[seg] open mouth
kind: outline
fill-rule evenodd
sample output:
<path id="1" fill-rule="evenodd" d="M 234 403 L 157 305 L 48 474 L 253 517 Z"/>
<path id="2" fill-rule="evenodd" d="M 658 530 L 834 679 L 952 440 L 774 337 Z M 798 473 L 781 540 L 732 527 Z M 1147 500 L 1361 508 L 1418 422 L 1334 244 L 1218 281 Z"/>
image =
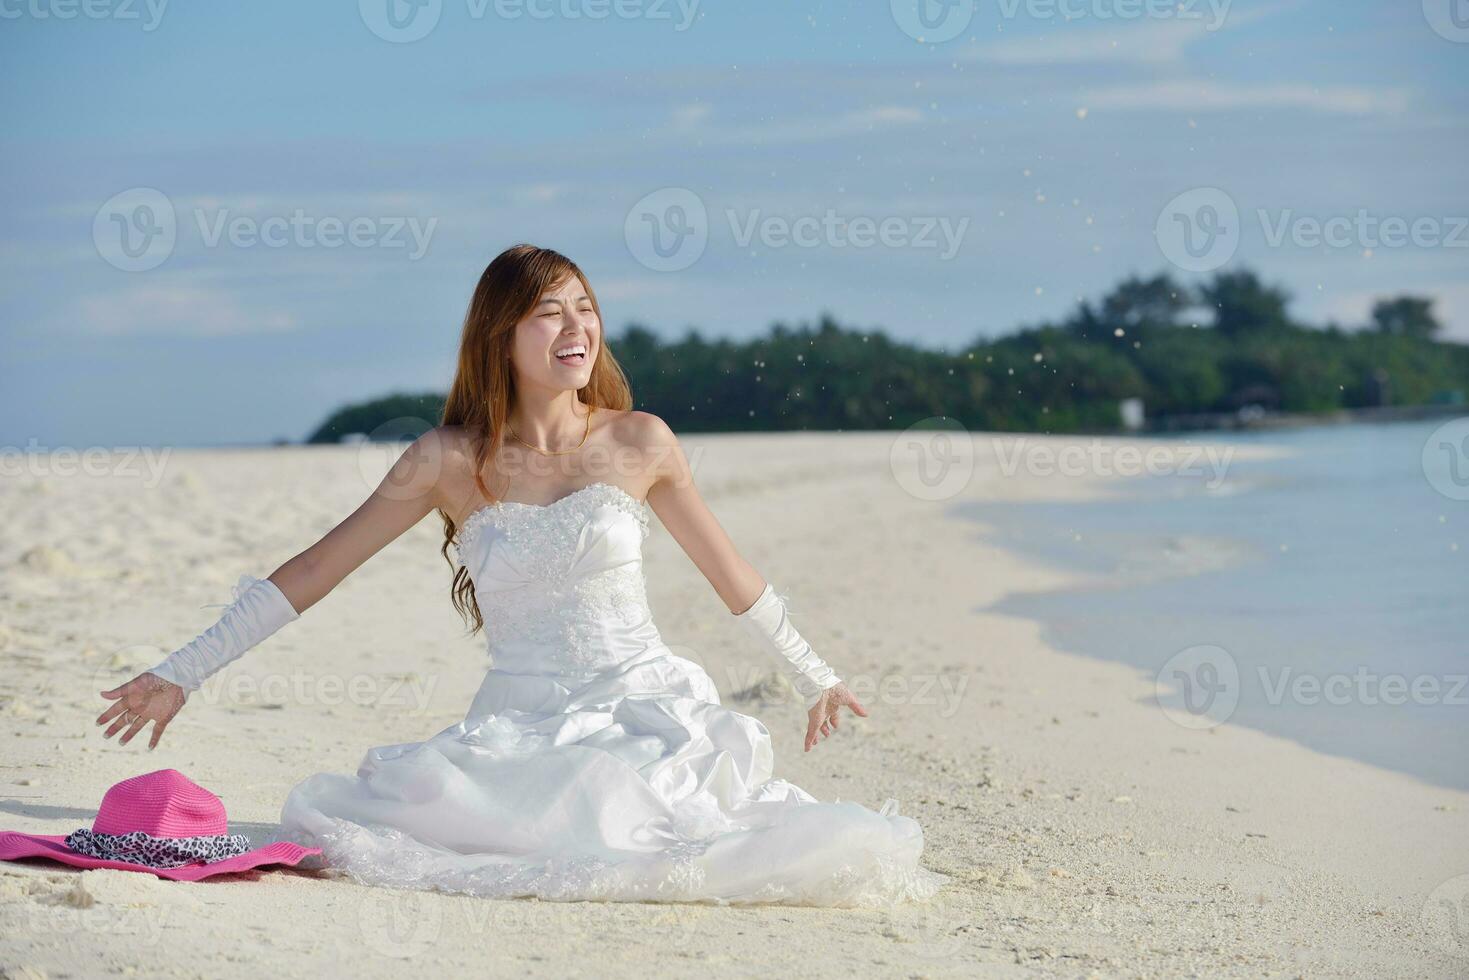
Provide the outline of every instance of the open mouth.
<path id="1" fill-rule="evenodd" d="M 577 365 L 586 363 L 587 355 L 587 349 L 585 345 L 575 344 L 553 352 L 556 359 L 564 364 Z"/>

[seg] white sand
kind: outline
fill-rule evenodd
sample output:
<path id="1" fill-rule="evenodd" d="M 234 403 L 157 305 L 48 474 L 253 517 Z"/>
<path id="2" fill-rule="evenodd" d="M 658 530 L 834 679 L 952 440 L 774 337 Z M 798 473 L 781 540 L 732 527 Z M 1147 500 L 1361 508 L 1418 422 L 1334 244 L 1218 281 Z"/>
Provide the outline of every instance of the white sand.
<path id="1" fill-rule="evenodd" d="M 1070 498 L 1127 490 L 1127 481 L 1004 473 L 985 436 L 974 476 L 960 495 L 930 503 L 904 491 L 889 464 L 893 435 L 687 437 L 705 496 L 746 556 L 793 599 L 794 621 L 846 678 L 876 688 L 871 715 L 803 756 L 799 706 L 739 701 L 733 695 L 769 672 L 689 561 L 660 527 L 646 543 L 651 600 L 665 640 L 706 665 L 727 701 L 763 718 L 776 739 L 777 773 L 818 794 L 878 806 L 891 795 L 926 828 L 925 863 L 956 878 L 933 903 L 891 911 L 501 902 L 364 888 L 336 877 L 284 871 L 191 885 L 123 872 L 77 872 L 35 862 L 0 864 L 0 976 L 421 976 L 874 975 L 1241 976 L 1464 976 L 1469 970 L 1469 918 L 1453 934 L 1431 891 L 1469 870 L 1469 796 L 1233 726 L 1193 732 L 1173 724 L 1153 702 L 1153 676 L 1047 649 L 1036 624 L 983 611 L 1007 592 L 1060 587 L 1066 579 L 983 543 L 978 526 L 947 513 L 958 500 Z M 0 482 L 0 734 L 0 828 L 59 834 L 89 824 L 103 790 L 124 776 L 174 766 L 225 798 L 234 830 L 267 840 L 289 787 L 315 770 L 351 772 L 367 747 L 426 737 L 461 717 L 485 667 L 480 641 L 465 637 L 450 607 L 435 518 L 406 534 L 301 619 L 194 696 L 157 751 L 105 741 L 92 723 L 108 688 L 212 623 L 240 573 L 264 575 L 332 526 L 365 496 L 385 464 L 381 450 L 341 447 L 171 453 L 156 477 L 142 458 L 74 476 L 60 460 L 15 461 Z M 1175 572 L 1218 559 L 1211 542 L 1179 542 Z M 1029 445 L 1077 446 L 1086 440 L 1031 440 Z"/>

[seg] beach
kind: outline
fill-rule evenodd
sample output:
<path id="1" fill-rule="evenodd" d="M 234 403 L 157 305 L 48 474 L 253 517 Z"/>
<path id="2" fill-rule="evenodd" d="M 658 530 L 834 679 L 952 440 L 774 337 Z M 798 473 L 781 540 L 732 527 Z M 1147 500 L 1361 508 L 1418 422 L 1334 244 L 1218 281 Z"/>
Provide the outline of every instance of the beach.
<path id="1" fill-rule="evenodd" d="M 799 975 L 958 976 L 1287 976 L 1458 977 L 1469 971 L 1469 923 L 1452 915 L 1469 897 L 1469 794 L 1233 723 L 1191 726 L 1158 704 L 1157 672 L 1054 648 L 1039 621 L 996 609 L 1009 597 L 1083 588 L 1092 572 L 1065 569 L 1013 547 L 983 521 L 984 507 L 1126 498 L 1140 477 L 1086 460 L 1151 459 L 1176 472 L 1198 462 L 1196 448 L 1176 440 L 950 434 L 942 477 L 917 469 L 900 433 L 685 435 L 700 490 L 745 557 L 791 600 L 791 619 L 871 711 L 803 755 L 804 713 L 792 698 L 769 694 L 772 665 L 747 645 L 722 603 L 657 520 L 645 547 L 650 602 L 664 641 L 707 668 L 725 703 L 762 719 L 774 737 L 776 773 L 824 799 L 854 800 L 875 809 L 891 797 L 925 829 L 924 864 L 952 879 L 931 902 L 882 910 L 496 901 L 362 887 L 329 873 L 282 870 L 186 885 L 122 871 L 77 871 L 39 862 L 0 864 L 0 976 L 400 976 L 406 971 L 500 976 Z M 176 767 L 224 799 L 234 832 L 269 841 L 289 788 L 316 771 L 352 773 L 368 747 L 424 739 L 462 718 L 487 665 L 481 639 L 468 637 L 450 605 L 440 522 L 431 516 L 363 566 L 322 602 L 195 694 L 154 751 L 104 740 L 92 722 L 105 704 L 96 692 L 123 682 L 213 622 L 240 574 L 265 575 L 342 520 L 373 488 L 390 458 L 383 446 L 284 447 L 8 457 L 0 489 L 0 734 L 0 829 L 62 834 L 90 824 L 103 791 L 121 778 Z M 1156 554 L 1159 577 L 1181 577 L 1237 559 L 1228 543 L 1201 536 Z M 1239 460 L 1267 457 L 1273 449 L 1213 440 Z M 1036 464 L 1056 456 L 1083 461 L 1079 468 Z"/>

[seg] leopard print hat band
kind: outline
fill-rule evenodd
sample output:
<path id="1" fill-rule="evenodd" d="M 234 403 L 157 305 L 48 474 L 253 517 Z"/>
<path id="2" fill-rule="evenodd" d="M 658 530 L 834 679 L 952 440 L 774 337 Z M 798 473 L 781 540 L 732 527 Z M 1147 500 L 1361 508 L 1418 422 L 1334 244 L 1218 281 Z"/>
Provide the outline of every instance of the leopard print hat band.
<path id="1" fill-rule="evenodd" d="M 245 835 L 220 835 L 185 837 L 153 837 L 141 830 L 119 835 L 100 833 L 87 829 L 79 829 L 66 837 L 65 844 L 69 849 L 89 857 L 127 862 L 157 868 L 176 868 L 199 861 L 208 864 L 246 853 L 251 847 Z"/>

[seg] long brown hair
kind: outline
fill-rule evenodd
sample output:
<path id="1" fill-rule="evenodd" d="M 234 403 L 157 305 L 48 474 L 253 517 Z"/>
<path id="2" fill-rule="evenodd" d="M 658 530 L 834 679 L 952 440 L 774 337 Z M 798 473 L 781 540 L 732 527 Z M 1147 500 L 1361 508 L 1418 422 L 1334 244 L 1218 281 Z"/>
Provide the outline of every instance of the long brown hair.
<path id="1" fill-rule="evenodd" d="M 487 501 L 496 500 L 484 479 L 484 471 L 501 446 L 505 424 L 516 393 L 510 355 L 515 326 L 531 312 L 546 292 L 558 288 L 574 275 L 582 283 L 601 324 L 603 315 L 590 282 L 574 262 L 554 251 L 522 243 L 505 250 L 487 265 L 474 291 L 464 322 L 455 376 L 447 396 L 441 423 L 464 428 L 474 447 L 474 483 Z M 603 324 L 599 352 L 586 386 L 577 391 L 581 402 L 591 407 L 626 411 L 632 407 L 631 392 L 625 374 L 610 350 Z M 470 574 L 448 556 L 457 528 L 450 514 L 440 509 L 446 536 L 440 552 L 455 571 L 451 592 L 452 603 L 475 633 L 484 626 Z"/>

